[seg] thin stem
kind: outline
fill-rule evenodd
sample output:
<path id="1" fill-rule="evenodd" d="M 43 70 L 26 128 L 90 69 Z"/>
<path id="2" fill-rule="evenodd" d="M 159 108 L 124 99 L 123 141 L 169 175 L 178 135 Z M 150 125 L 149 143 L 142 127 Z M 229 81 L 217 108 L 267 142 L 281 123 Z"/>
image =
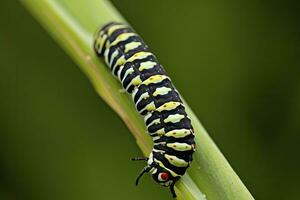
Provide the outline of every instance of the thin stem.
<path id="1" fill-rule="evenodd" d="M 93 36 L 98 27 L 110 21 L 125 21 L 116 10 L 107 0 L 86 0 L 82 1 L 74 0 L 20 0 L 36 18 L 78 65 L 82 71 L 86 74 L 97 92 L 115 112 L 117 112 L 131 131 L 136 139 L 139 146 L 145 155 L 148 155 L 151 150 L 152 142 L 146 131 L 142 118 L 137 113 L 129 96 L 124 93 L 120 93 L 121 86 L 112 76 L 102 61 L 96 57 L 92 47 L 93 41 Z M 209 136 L 197 118 L 187 105 L 187 111 L 192 120 L 196 135 L 197 150 L 194 155 L 194 162 L 188 172 L 176 185 L 176 192 L 178 195 L 178 199 L 205 199 L 205 195 L 208 200 L 249 200 L 253 198 Z"/>

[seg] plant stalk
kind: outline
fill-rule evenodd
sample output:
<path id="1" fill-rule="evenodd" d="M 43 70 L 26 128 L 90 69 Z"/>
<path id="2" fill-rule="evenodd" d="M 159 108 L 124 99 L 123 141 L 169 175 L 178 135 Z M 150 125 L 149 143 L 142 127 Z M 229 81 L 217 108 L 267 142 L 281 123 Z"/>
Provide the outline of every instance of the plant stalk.
<path id="1" fill-rule="evenodd" d="M 121 93 L 121 86 L 108 70 L 103 61 L 96 56 L 93 49 L 93 35 L 100 26 L 112 21 L 119 21 L 124 22 L 125 20 L 109 2 L 105 0 L 20 0 L 31 13 L 78 65 L 83 72 L 85 73 L 97 92 L 116 113 L 121 117 L 136 139 L 138 145 L 145 155 L 149 155 L 152 147 L 152 141 L 150 137 L 146 132 L 146 128 L 141 116 L 137 113 L 130 97 L 125 93 Z M 249 200 L 254 199 L 209 136 L 191 109 L 186 105 L 186 110 L 191 118 L 194 129 L 195 129 L 197 149 L 194 155 L 194 161 L 188 171 L 176 185 L 176 192 L 179 199 L 238 200 Z"/>

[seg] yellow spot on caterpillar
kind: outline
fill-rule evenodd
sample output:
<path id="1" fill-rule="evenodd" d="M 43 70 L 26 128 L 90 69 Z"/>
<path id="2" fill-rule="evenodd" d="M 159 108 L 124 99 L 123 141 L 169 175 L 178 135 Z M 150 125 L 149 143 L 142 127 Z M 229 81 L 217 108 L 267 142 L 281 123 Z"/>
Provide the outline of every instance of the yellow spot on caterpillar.
<path id="1" fill-rule="evenodd" d="M 192 133 L 191 132 L 191 131 L 187 129 L 176 129 L 178 130 L 173 130 L 166 133 L 165 136 L 169 137 L 171 136 L 177 138 L 181 138 L 186 136 Z"/>
<path id="2" fill-rule="evenodd" d="M 164 128 L 158 130 L 155 132 L 159 135 L 164 135 L 165 133 Z"/>
<path id="3" fill-rule="evenodd" d="M 139 71 L 142 71 L 146 69 L 150 69 L 154 67 L 157 63 L 155 62 L 149 61 L 145 61 L 147 62 L 143 62 L 140 64 Z"/>
<path id="4" fill-rule="evenodd" d="M 140 84 L 141 82 L 142 84 L 141 78 L 140 80 L 140 76 L 136 76 L 138 77 L 133 78 L 131 82 L 134 86 L 136 86 Z"/>
<path id="5" fill-rule="evenodd" d="M 154 102 L 152 102 L 146 106 L 146 108 L 148 111 L 152 111 L 156 109 Z"/>
<path id="6" fill-rule="evenodd" d="M 170 115 L 165 119 L 164 120 L 165 123 L 172 122 L 173 123 L 177 123 L 178 122 L 186 116 L 179 114 L 173 114 L 175 115 Z"/>
<path id="7" fill-rule="evenodd" d="M 177 151 L 185 151 L 192 150 L 192 146 L 186 143 L 181 143 L 177 142 L 175 143 L 168 143 L 167 146 L 168 147 L 173 149 Z"/>
<path id="8" fill-rule="evenodd" d="M 136 53 L 127 60 L 127 62 L 133 62 L 134 60 L 141 59 L 145 58 L 153 54 L 149 52 L 139 52 L 137 53 Z"/>
<path id="9" fill-rule="evenodd" d="M 111 46 L 113 46 L 119 43 L 119 42 L 127 40 L 129 37 L 134 36 L 137 34 L 135 33 L 123 33 L 119 35 L 111 44 Z"/>
<path id="10" fill-rule="evenodd" d="M 161 82 L 166 79 L 168 79 L 170 78 L 164 75 L 155 75 L 153 76 L 152 76 L 144 81 L 142 84 L 147 85 L 151 84 L 152 83 L 157 83 Z"/>
<path id="11" fill-rule="evenodd" d="M 108 35 L 111 36 L 114 31 L 115 33 L 115 31 L 123 28 L 127 28 L 129 26 L 123 25 L 113 25 L 115 26 L 111 26 L 108 30 Z"/>
<path id="12" fill-rule="evenodd" d="M 105 49 L 109 49 L 110 45 L 110 41 L 108 39 L 107 42 L 105 44 Z"/>
<path id="13" fill-rule="evenodd" d="M 115 64 L 112 68 L 113 72 L 116 66 L 120 66 L 124 64 L 126 61 L 125 57 L 123 56 L 121 57 L 117 60 Z"/>
<path id="14" fill-rule="evenodd" d="M 124 49 L 125 53 L 129 52 L 129 51 L 134 49 L 143 44 L 140 42 L 131 42 L 125 45 L 125 51 Z"/>
<path id="15" fill-rule="evenodd" d="M 158 108 L 157 109 L 158 112 L 166 111 L 167 109 L 167 111 L 172 110 L 176 108 L 180 105 L 182 104 L 179 102 L 168 102 L 164 104 Z"/>
<path id="16" fill-rule="evenodd" d="M 166 154 L 164 156 L 170 163 L 171 164 L 177 167 L 186 167 L 190 164 L 189 163 L 182 159 L 178 158 L 178 157 Z"/>
<path id="17" fill-rule="evenodd" d="M 133 85 L 134 86 L 140 85 L 138 84 L 142 83 L 141 78 L 140 80 L 140 76 L 137 76 L 133 78 L 126 88 L 126 92 L 130 87 L 131 86 Z"/>
<path id="18" fill-rule="evenodd" d="M 155 93 L 154 91 L 153 96 L 164 95 L 168 93 L 168 92 L 172 90 L 171 88 L 165 87 L 159 87 L 161 88 L 156 88 Z"/>

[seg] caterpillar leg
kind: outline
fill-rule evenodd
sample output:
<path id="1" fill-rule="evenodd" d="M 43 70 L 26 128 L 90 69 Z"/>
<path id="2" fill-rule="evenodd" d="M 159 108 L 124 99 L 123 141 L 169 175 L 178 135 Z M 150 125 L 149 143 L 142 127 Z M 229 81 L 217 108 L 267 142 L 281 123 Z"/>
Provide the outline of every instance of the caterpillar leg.
<path id="1" fill-rule="evenodd" d="M 175 183 L 179 180 L 179 178 L 175 178 L 177 179 L 174 179 L 171 185 L 169 186 L 171 194 L 172 194 L 173 198 L 176 198 L 177 196 L 175 192 L 174 185 L 175 187 Z"/>
<path id="2" fill-rule="evenodd" d="M 143 173 L 148 173 L 152 168 L 152 166 L 151 166 L 147 165 L 149 166 L 144 167 L 142 171 L 140 173 L 136 179 L 136 185 L 138 185 L 140 178 L 145 174 Z"/>

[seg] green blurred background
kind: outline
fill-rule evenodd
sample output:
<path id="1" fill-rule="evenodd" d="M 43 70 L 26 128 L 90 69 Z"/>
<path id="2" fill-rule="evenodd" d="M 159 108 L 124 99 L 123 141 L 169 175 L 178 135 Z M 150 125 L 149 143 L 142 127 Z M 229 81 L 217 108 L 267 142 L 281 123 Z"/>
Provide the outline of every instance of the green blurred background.
<path id="1" fill-rule="evenodd" d="M 223 1 L 163 1 L 113 0 L 114 4 L 151 47 L 167 70 L 178 88 L 240 177 L 256 199 L 299 199 L 300 177 L 299 147 L 300 131 L 300 83 L 299 74 L 300 70 L 299 13 L 292 1 L 269 1 L 265 0 L 239 1 L 235 0 Z M 119 118 L 97 95 L 86 77 L 70 59 L 21 5 L 15 1 L 1 1 L 0 6 L 0 155 L 0 199 L 48 200 L 117 199 L 171 199 L 168 191 L 153 183 L 149 176 L 145 176 L 140 187 L 134 187 L 134 179 L 144 163 L 131 163 L 128 158 L 142 154 L 136 145 L 133 137 Z"/>

